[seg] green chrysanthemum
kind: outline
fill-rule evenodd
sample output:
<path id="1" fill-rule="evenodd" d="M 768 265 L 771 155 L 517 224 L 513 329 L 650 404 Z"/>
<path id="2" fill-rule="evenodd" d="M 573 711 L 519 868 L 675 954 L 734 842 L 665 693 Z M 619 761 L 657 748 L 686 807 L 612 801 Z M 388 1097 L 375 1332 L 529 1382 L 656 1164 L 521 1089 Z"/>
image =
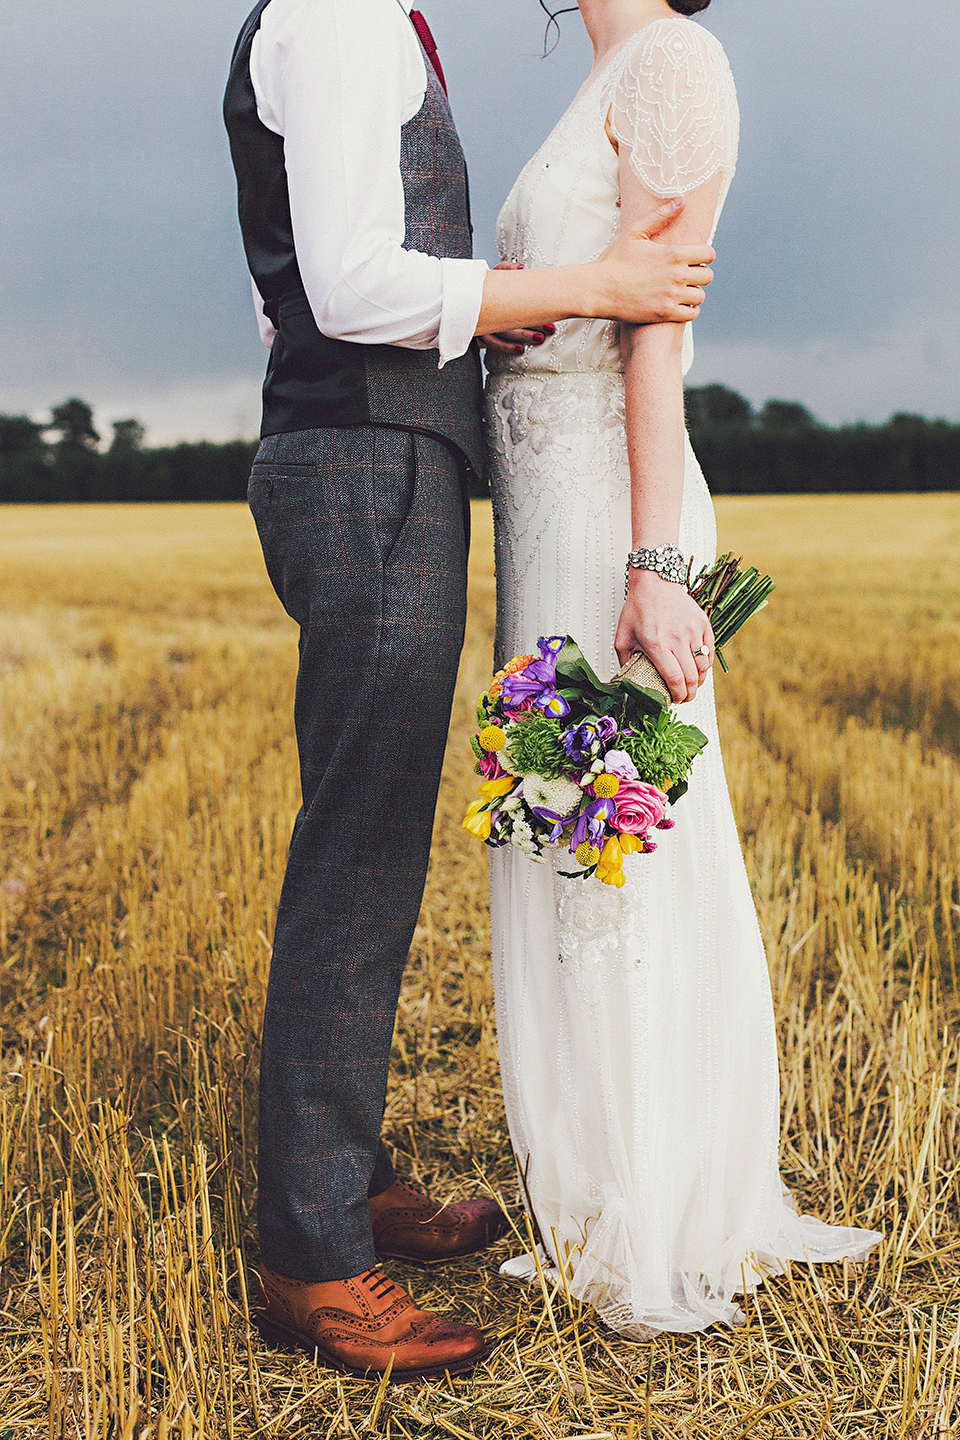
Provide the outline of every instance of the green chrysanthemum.
<path id="1" fill-rule="evenodd" d="M 507 747 L 511 770 L 517 774 L 535 773 L 547 780 L 558 779 L 569 765 L 560 738 L 566 722 L 551 718 L 536 711 L 525 716 L 510 727 Z"/>
<path id="2" fill-rule="evenodd" d="M 705 746 L 706 740 L 699 731 L 680 722 L 667 708 L 655 719 L 648 717 L 642 734 L 622 741 L 619 747 L 626 752 L 637 768 L 640 779 L 666 790 L 688 777 L 693 761 Z"/>

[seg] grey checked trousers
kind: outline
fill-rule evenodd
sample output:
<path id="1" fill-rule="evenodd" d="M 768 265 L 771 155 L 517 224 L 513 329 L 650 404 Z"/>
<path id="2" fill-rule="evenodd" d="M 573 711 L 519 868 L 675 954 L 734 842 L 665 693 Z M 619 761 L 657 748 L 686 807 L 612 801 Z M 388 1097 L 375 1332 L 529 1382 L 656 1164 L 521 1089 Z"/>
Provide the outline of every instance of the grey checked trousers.
<path id="1" fill-rule="evenodd" d="M 442 442 L 410 432 L 366 427 L 300 431 L 263 440 L 250 478 L 249 499 L 271 581 L 300 632 L 295 718 L 303 790 L 280 899 L 264 1020 L 259 1115 L 259 1232 L 263 1261 L 284 1275 L 311 1283 L 357 1275 L 375 1263 L 367 1198 L 387 1188 L 395 1174 L 380 1138 L 391 1043 L 400 983 L 422 898 L 440 773 L 466 613 L 466 519 L 460 463 Z"/>

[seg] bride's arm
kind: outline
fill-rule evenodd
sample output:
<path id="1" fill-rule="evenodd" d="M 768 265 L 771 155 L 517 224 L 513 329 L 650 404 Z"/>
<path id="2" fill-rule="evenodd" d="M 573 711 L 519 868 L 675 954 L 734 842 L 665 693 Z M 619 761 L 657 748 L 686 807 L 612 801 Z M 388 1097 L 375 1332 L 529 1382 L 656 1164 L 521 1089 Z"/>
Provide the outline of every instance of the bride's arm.
<path id="1" fill-rule="evenodd" d="M 678 198 L 656 199 L 634 223 L 624 223 L 619 235 L 599 258 L 586 264 L 526 269 L 497 269 L 486 272 L 476 334 L 482 336 L 519 327 L 540 327 L 545 323 L 576 317 L 627 320 L 641 324 L 661 322 L 683 323 L 694 317 L 705 297 L 703 288 L 711 282 L 715 251 L 705 242 L 686 243 L 674 229 L 685 202 Z"/>
<path id="2" fill-rule="evenodd" d="M 631 480 L 632 549 L 652 548 L 665 543 L 677 545 L 683 492 L 685 439 L 682 366 L 683 326 L 661 324 L 644 326 L 621 325 L 621 346 L 625 368 L 627 442 Z M 614 640 L 621 662 L 641 648 L 661 673 L 676 702 L 693 699 L 712 658 L 713 638 L 709 620 L 681 586 L 650 571 L 630 568 L 627 595 Z M 687 196 L 686 206 L 667 234 L 680 245 L 705 243 L 713 223 L 721 178 L 717 176 Z M 644 189 L 629 163 L 621 156 L 621 200 L 624 226 L 635 225 L 658 204 L 657 198 Z M 711 653 L 708 657 L 693 655 L 702 645 Z"/>

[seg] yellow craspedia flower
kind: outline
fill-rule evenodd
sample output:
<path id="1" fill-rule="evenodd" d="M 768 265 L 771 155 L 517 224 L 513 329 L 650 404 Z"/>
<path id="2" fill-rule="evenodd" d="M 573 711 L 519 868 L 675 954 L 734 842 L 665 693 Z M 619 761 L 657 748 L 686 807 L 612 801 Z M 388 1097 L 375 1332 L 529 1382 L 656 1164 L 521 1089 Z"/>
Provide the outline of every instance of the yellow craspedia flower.
<path id="1" fill-rule="evenodd" d="M 506 735 L 503 729 L 496 725 L 489 725 L 480 731 L 478 735 L 479 744 L 484 751 L 490 753 L 496 753 L 503 749 L 506 744 Z"/>
<path id="2" fill-rule="evenodd" d="M 620 780 L 616 775 L 609 773 L 601 773 L 596 778 L 593 787 L 596 797 L 602 799 L 614 798 L 620 791 Z"/>
<path id="3" fill-rule="evenodd" d="M 462 828 L 479 840 L 484 841 L 488 839 L 491 831 L 491 817 L 489 811 L 483 809 L 485 801 L 475 801 L 470 806 L 462 824 Z"/>
<path id="4" fill-rule="evenodd" d="M 600 861 L 600 853 L 599 849 L 588 841 L 585 841 L 576 848 L 575 857 L 577 862 L 585 868 L 594 866 Z"/>

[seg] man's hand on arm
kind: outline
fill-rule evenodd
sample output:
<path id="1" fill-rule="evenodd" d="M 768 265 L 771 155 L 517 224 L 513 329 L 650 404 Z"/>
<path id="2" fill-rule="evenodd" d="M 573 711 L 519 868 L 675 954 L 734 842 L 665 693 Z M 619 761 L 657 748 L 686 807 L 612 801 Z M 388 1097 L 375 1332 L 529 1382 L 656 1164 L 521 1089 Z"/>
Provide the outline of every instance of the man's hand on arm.
<path id="1" fill-rule="evenodd" d="M 696 317 L 714 273 L 709 269 L 716 257 L 711 245 L 677 245 L 654 238 L 677 218 L 683 208 L 682 199 L 664 201 L 649 224 L 622 232 L 596 261 L 582 265 L 520 270 L 493 269 L 486 274 L 476 334 L 484 337 L 518 329 L 542 331 L 544 324 L 572 317 L 612 319 L 636 324 L 685 323 Z"/>

